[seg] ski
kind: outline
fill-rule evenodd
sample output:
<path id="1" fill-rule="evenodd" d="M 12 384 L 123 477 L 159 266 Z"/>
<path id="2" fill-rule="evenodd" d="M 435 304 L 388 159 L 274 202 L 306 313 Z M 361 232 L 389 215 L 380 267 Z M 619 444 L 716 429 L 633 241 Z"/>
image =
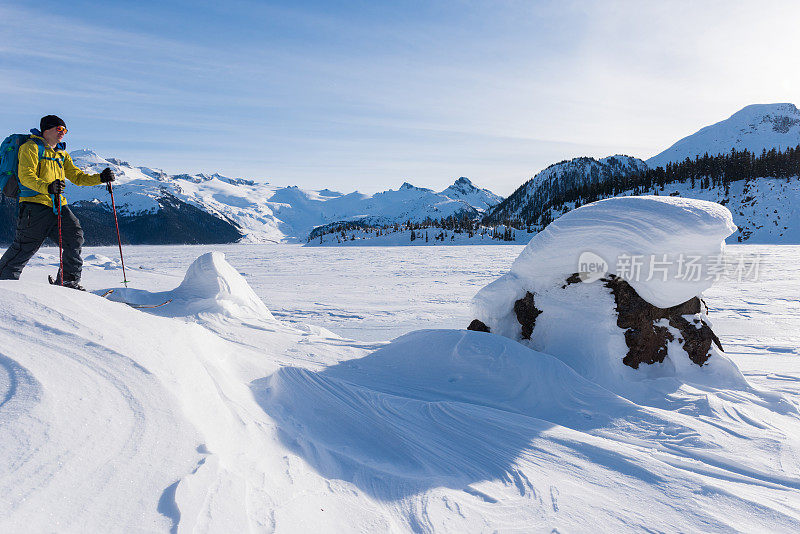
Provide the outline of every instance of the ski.
<path id="1" fill-rule="evenodd" d="M 169 299 L 164 302 L 157 304 L 141 304 L 131 303 L 123 301 L 113 301 L 128 305 L 130 307 L 137 309 L 149 309 L 158 308 L 170 303 L 173 299 Z M 114 289 L 110 289 L 99 295 L 103 298 L 107 297 L 115 291 Z"/>
<path id="2" fill-rule="evenodd" d="M 170 303 L 173 299 L 169 299 L 159 304 L 136 304 L 132 303 L 124 302 L 123 303 L 133 308 L 138 309 L 147 309 L 158 308 Z"/>
<path id="3" fill-rule="evenodd" d="M 170 303 L 173 299 L 169 299 L 164 302 L 157 304 L 139 304 L 131 303 L 123 301 L 112 301 L 125 304 L 132 308 L 139 309 L 147 309 L 158 308 Z M 99 295 L 103 298 L 107 297 L 115 291 L 114 289 L 110 289 Z"/>

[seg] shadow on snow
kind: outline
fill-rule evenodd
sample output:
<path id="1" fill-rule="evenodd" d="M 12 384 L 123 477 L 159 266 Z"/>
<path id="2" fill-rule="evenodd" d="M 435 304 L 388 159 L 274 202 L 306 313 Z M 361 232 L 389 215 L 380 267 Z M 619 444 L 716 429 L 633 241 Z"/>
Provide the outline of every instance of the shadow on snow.
<path id="1" fill-rule="evenodd" d="M 555 357 L 533 351 L 505 337 L 477 332 L 449 330 L 411 332 L 362 359 L 346 361 L 317 372 L 295 367 L 285 367 L 268 377 L 251 382 L 251 388 L 260 406 L 277 421 L 283 443 L 302 457 L 324 477 L 349 481 L 373 497 L 384 500 L 395 500 L 436 487 L 470 490 L 467 485 L 486 480 L 499 480 L 519 486 L 520 472 L 516 464 L 521 455 L 534 456 L 551 464 L 560 462 L 551 451 L 538 450 L 534 439 L 556 426 L 586 432 L 615 425 L 621 418 L 644 422 L 656 430 L 667 423 L 646 410 L 583 378 Z M 604 450 L 602 464 L 628 465 L 630 461 L 612 450 Z M 587 444 L 575 442 L 569 449 L 578 457 L 587 454 Z"/>

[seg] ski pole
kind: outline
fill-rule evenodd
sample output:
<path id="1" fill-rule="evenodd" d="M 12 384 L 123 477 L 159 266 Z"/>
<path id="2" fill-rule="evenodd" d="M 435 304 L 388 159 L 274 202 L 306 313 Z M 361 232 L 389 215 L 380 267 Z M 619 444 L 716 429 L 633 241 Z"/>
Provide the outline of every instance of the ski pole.
<path id="1" fill-rule="evenodd" d="M 64 284 L 63 261 L 62 231 L 61 208 L 61 195 L 59 194 L 57 202 L 55 195 L 51 195 L 53 202 L 53 209 L 57 216 L 58 226 L 59 261 L 59 270 L 60 284 L 63 288 Z"/>
<path id="2" fill-rule="evenodd" d="M 124 260 L 122 251 L 120 234 L 117 215 L 113 193 L 112 183 L 108 181 L 107 185 L 107 189 L 111 197 L 113 211 L 115 223 L 119 249 L 122 266 L 123 274 L 123 283 L 127 289 L 128 280 L 125 271 Z"/>

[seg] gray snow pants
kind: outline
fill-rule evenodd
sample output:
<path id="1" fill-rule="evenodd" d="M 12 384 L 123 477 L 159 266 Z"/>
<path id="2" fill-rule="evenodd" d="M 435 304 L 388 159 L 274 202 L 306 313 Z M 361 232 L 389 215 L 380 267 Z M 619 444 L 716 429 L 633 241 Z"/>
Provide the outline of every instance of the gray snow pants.
<path id="1" fill-rule="evenodd" d="M 59 240 L 57 217 L 52 208 L 41 204 L 30 202 L 19 202 L 19 213 L 14 241 L 0 259 L 0 279 L 18 280 L 23 269 L 32 256 L 38 251 L 47 236 L 57 245 Z M 72 282 L 76 284 L 80 281 L 82 267 L 81 248 L 84 242 L 84 233 L 77 218 L 67 206 L 61 206 L 61 213 L 64 280 L 65 284 Z M 61 273 L 56 276 L 59 281 Z"/>

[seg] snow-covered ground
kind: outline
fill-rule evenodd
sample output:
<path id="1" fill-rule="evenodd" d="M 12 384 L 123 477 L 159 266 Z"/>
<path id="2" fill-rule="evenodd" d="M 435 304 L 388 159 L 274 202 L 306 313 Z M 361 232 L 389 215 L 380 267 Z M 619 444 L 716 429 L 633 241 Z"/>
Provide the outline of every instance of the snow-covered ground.
<path id="1" fill-rule="evenodd" d="M 418 328 L 463 328 L 471 321 L 469 302 L 479 288 L 506 272 L 523 247 L 519 246 L 416 247 L 310 248 L 297 245 L 233 244 L 200 246 L 125 246 L 124 251 L 131 287 L 159 291 L 171 289 L 178 285 L 192 261 L 204 252 L 221 251 L 265 303 L 276 318 L 291 324 L 313 324 L 327 328 L 344 337 L 367 341 L 388 340 Z M 121 285 L 121 272 L 105 269 L 105 257 L 112 261 L 111 266 L 119 270 L 119 253 L 117 247 L 91 247 L 84 250 L 85 267 L 83 281 L 86 286 L 94 289 Z M 40 282 L 46 279 L 57 259 L 57 248 L 42 248 L 22 274 L 22 281 Z"/>
<path id="2" fill-rule="evenodd" d="M 722 280 L 705 292 L 714 331 L 753 389 L 684 385 L 637 404 L 580 376 L 560 360 L 503 337 L 466 331 L 472 295 L 511 268 L 522 247 L 309 248 L 296 246 L 234 245 L 201 247 L 126 247 L 131 292 L 123 290 L 114 248 L 87 249 L 84 282 L 90 289 L 118 288 L 111 296 L 144 302 L 173 298 L 172 304 L 146 313 L 100 297 L 46 285 L 58 251 L 44 248 L 17 282 L 0 282 L 0 531 L 287 532 L 695 531 L 797 532 L 800 527 L 800 288 L 797 275 L 800 247 L 732 245 L 729 254 L 762 255 L 758 280 Z M 213 249 L 226 254 L 205 256 L 189 270 L 195 259 Z"/>

